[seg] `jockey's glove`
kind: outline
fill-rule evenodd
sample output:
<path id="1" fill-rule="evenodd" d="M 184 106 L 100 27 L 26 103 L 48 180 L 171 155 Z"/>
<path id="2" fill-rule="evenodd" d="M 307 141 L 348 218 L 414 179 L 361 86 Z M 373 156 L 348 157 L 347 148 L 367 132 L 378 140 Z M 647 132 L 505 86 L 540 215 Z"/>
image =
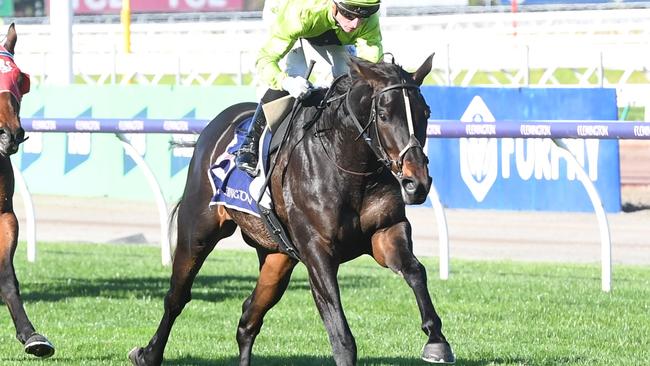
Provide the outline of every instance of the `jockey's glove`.
<path id="1" fill-rule="evenodd" d="M 306 96 L 310 92 L 312 87 L 310 82 L 304 78 L 300 76 L 293 77 L 287 76 L 281 83 L 282 88 L 286 91 L 293 97 L 297 99 Z"/>

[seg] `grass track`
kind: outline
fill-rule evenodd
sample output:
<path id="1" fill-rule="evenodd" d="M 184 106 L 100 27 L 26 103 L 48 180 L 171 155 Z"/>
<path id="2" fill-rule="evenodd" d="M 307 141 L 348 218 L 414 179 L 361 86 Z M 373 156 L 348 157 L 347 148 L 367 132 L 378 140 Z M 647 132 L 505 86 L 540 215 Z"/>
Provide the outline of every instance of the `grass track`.
<path id="1" fill-rule="evenodd" d="M 444 324 L 445 333 L 455 350 L 460 365 L 641 365 L 650 360 L 650 268 L 616 265 L 613 274 L 614 291 L 610 294 L 600 292 L 599 265 L 558 265 L 493 262 L 452 261 L 452 276 L 446 283 L 437 279 L 437 260 L 427 257 L 423 261 L 429 272 L 429 287 Z M 0 311 L 0 365 L 125 365 L 127 352 L 135 345 L 144 346 L 155 330 L 162 313 L 162 299 L 168 288 L 169 269 L 160 266 L 158 248 L 148 246 L 40 244 L 37 265 L 25 263 L 25 244 L 21 243 L 15 261 L 27 310 L 37 329 L 47 335 L 57 348 L 57 354 L 50 360 L 36 361 L 23 353 L 6 310 Z M 235 332 L 242 303 L 255 285 L 257 262 L 254 252 L 225 251 L 217 249 L 207 261 L 194 286 L 193 299 L 176 323 L 166 353 L 166 365 L 233 365 L 237 363 Z M 362 258 L 342 267 L 339 277 L 346 315 L 358 344 L 360 365 L 420 365 L 419 353 L 426 339 L 419 327 L 419 316 L 412 293 L 401 278 L 378 266 L 369 258 Z M 267 316 L 254 350 L 253 365 L 331 365 L 330 348 L 324 328 L 313 304 L 304 267 L 299 266 L 283 299 Z"/>

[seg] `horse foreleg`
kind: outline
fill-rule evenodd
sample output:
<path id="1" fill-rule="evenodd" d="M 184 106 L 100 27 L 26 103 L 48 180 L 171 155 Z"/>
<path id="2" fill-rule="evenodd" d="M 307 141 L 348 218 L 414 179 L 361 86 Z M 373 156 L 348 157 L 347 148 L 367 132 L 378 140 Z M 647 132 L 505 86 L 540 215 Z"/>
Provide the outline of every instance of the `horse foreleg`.
<path id="1" fill-rule="evenodd" d="M 239 346 L 240 356 L 240 366 L 250 366 L 252 349 L 255 338 L 259 333 L 263 323 L 263 317 L 281 298 L 287 288 L 291 275 L 293 269 L 297 262 L 285 255 L 280 253 L 268 254 L 257 252 L 260 257 L 260 274 L 255 288 L 252 294 L 247 298 L 242 307 L 242 315 L 240 319 L 237 331 L 237 341 Z"/>
<path id="2" fill-rule="evenodd" d="M 304 253 L 303 258 L 309 273 L 309 278 L 313 297 L 327 331 L 332 348 L 335 362 L 337 366 L 344 366 L 355 365 L 357 360 L 357 347 L 343 310 L 337 277 L 339 262 L 323 249 L 327 246 L 319 244 L 310 244 L 308 248 L 319 248 Z"/>
<path id="3" fill-rule="evenodd" d="M 164 313 L 156 332 L 145 348 L 136 347 L 129 352 L 129 358 L 134 365 L 158 365 L 162 363 L 164 350 L 174 322 L 184 308 L 187 303 L 191 301 L 191 290 L 194 280 L 206 258 L 220 239 L 232 235 L 236 227 L 234 223 L 230 221 L 221 226 L 216 223 L 209 225 L 210 230 L 200 231 L 207 233 L 199 236 L 201 239 L 194 238 L 187 227 L 179 220 L 178 231 L 178 240 L 174 258 L 169 290 L 164 299 Z"/>
<path id="4" fill-rule="evenodd" d="M 426 362 L 443 363 L 455 363 L 455 357 L 450 346 L 442 332 L 442 322 L 435 310 L 428 290 L 426 270 L 413 254 L 412 247 L 410 223 L 403 222 L 386 229 L 375 233 L 372 238 L 372 255 L 379 264 L 392 270 L 403 277 L 414 293 L 421 316 L 422 324 L 422 330 L 428 335 L 428 340 L 424 347 L 422 357 Z"/>
<path id="5" fill-rule="evenodd" d="M 46 358 L 52 356 L 55 350 L 52 344 L 43 336 L 35 332 L 35 330 L 26 313 L 20 296 L 19 285 L 13 264 L 13 258 L 17 246 L 18 228 L 18 223 L 14 211 L 6 207 L 0 213 L 0 294 L 3 300 L 7 305 L 16 329 L 16 338 L 25 346 L 25 352 L 32 354 L 38 357 Z"/>

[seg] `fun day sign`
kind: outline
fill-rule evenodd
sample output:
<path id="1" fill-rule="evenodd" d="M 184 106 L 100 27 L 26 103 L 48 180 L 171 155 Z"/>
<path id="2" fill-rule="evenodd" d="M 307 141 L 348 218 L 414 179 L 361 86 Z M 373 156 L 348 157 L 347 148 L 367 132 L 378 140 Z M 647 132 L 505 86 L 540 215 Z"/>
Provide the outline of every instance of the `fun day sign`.
<path id="1" fill-rule="evenodd" d="M 550 139 L 490 138 L 433 138 L 428 140 L 429 170 L 442 202 L 446 207 L 455 208 L 561 211 L 593 211 L 592 204 L 584 188 L 577 178 L 576 171 L 558 153 Z M 614 89 L 546 89 L 423 87 L 422 91 L 431 109 L 431 119 L 451 120 L 449 123 L 484 123 L 488 129 L 496 121 L 518 120 L 617 120 L 616 94 Z M 580 139 L 564 139 L 566 143 L 593 182 L 601 197 L 605 210 L 609 212 L 617 212 L 621 209 L 618 140 Z"/>

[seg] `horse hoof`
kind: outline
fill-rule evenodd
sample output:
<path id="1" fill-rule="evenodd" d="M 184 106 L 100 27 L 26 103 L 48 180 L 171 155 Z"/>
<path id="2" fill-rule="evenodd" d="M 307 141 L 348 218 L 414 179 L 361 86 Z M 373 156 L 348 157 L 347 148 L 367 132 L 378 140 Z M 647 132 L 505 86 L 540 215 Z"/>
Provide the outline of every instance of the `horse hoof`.
<path id="1" fill-rule="evenodd" d="M 454 364 L 456 360 L 450 345 L 446 342 L 442 343 L 429 343 L 424 346 L 422 353 L 422 359 L 427 362 L 431 363 L 448 364 Z"/>
<path id="2" fill-rule="evenodd" d="M 49 342 L 47 338 L 37 333 L 35 333 L 28 338 L 24 345 L 24 349 L 26 353 L 31 354 L 37 357 L 42 358 L 49 358 L 55 353 L 55 349 L 53 345 Z"/>
<path id="3" fill-rule="evenodd" d="M 143 360 L 142 359 L 142 348 L 138 347 L 134 347 L 128 354 L 128 358 L 134 366 L 144 366 L 145 364 Z"/>

